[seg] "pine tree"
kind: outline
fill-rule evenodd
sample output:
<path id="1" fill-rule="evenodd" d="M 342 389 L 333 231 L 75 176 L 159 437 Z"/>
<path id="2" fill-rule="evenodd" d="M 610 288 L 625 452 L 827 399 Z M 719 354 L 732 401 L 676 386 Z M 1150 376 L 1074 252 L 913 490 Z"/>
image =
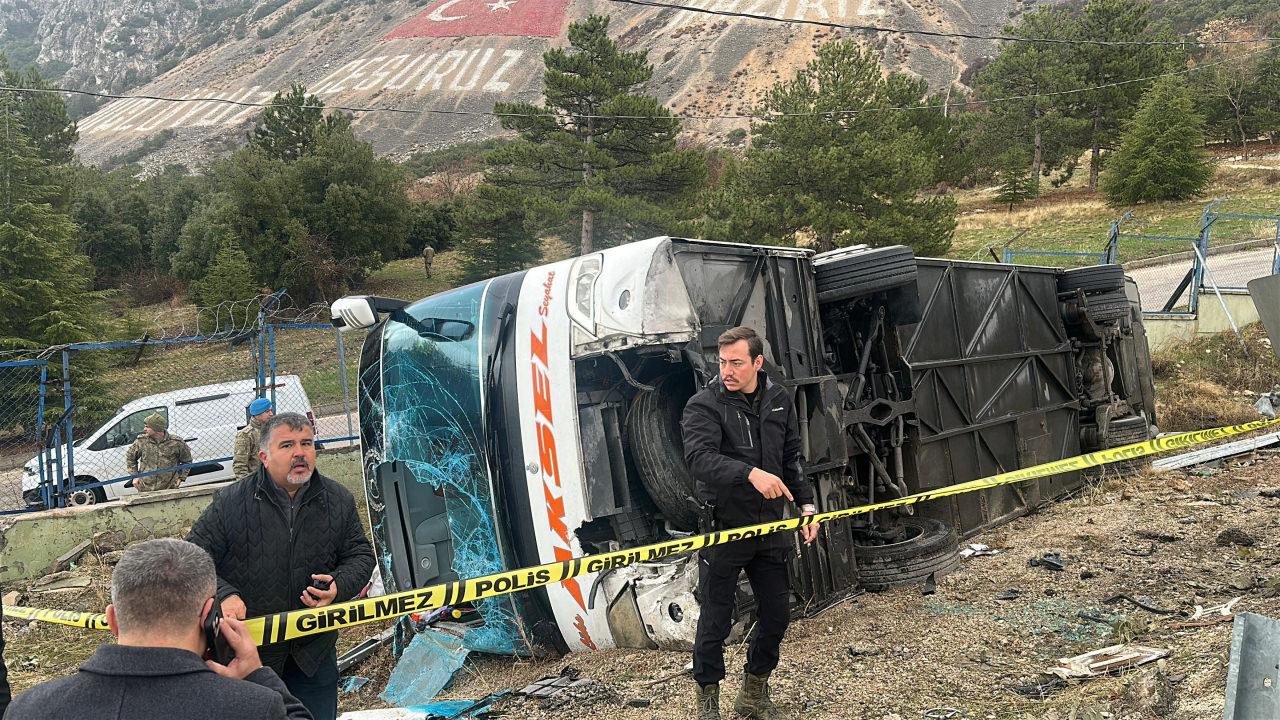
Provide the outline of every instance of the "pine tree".
<path id="1" fill-rule="evenodd" d="M 247 326 L 255 309 L 246 301 L 254 297 L 257 291 L 252 270 L 247 257 L 234 237 L 228 234 L 220 239 L 217 252 L 204 277 L 192 283 L 189 294 L 192 300 L 211 309 L 202 312 L 199 317 L 202 333 L 209 333 Z"/>
<path id="2" fill-rule="evenodd" d="M 69 163 L 73 157 L 73 147 L 78 137 L 76 126 L 67 113 L 65 102 L 61 96 L 53 93 L 15 93 L 13 99 L 15 111 L 24 125 L 26 137 L 41 158 L 54 165 Z M 0 52 L 0 77 L 6 86 L 47 90 L 50 86 L 34 67 L 21 71 L 11 69 Z"/>
<path id="3" fill-rule="evenodd" d="M 250 143 L 261 149 L 270 157 L 286 161 L 297 160 L 312 151 L 321 137 L 328 133 L 344 131 L 350 127 L 350 121 L 345 114 L 334 113 L 325 116 L 323 102 L 313 95 L 308 95 L 304 86 L 294 83 L 288 93 L 280 92 L 273 97 L 268 108 L 260 115 L 249 135 Z"/>
<path id="4" fill-rule="evenodd" d="M 1001 99 L 988 105 L 984 126 L 988 160 L 994 160 L 1006 180 L 1010 175 L 1011 155 L 1028 158 L 1028 172 L 1023 173 L 1038 187 L 1041 176 L 1058 169 L 1072 170 L 1083 147 L 1082 131 L 1088 124 L 1070 115 L 1075 99 L 1071 94 L 1052 94 L 1079 87 L 1082 68 L 1072 45 L 1026 42 L 1011 42 L 975 77 L 976 100 Z M 1069 39 L 1079 34 L 1078 22 L 1065 10 L 1043 7 L 1024 16 L 1020 22 L 1005 28 L 1004 33 L 1014 37 Z"/>
<path id="5" fill-rule="evenodd" d="M 494 112 L 503 113 L 502 126 L 519 132 L 520 139 L 491 153 L 487 182 L 517 191 L 541 229 L 564 234 L 575 233 L 580 240 L 580 252 L 589 253 L 605 238 L 610 245 L 671 224 L 677 220 L 675 210 L 690 206 L 693 192 L 704 172 L 700 156 L 675 149 L 680 122 L 654 98 L 636 92 L 653 74 L 645 52 L 623 52 L 607 34 L 609 18 L 594 15 L 568 28 L 569 48 L 548 50 L 544 55 L 545 105 L 497 103 Z"/>
<path id="6" fill-rule="evenodd" d="M 1108 161 L 1102 188 L 1111 203 L 1121 205 L 1147 201 L 1187 199 L 1199 195 L 1212 177 L 1212 166 L 1201 148 L 1204 142 L 1203 119 L 1196 111 L 1184 81 L 1178 77 L 1166 77 L 1158 81 L 1145 95 L 1136 114 L 1126 129 L 1120 149 Z"/>
<path id="7" fill-rule="evenodd" d="M 730 170 L 725 189 L 712 199 L 703 233 L 714 239 L 790 244 L 803 235 L 815 237 L 819 251 L 856 243 L 912 246 L 920 254 L 941 254 L 949 247 L 955 224 L 955 202 L 948 197 L 928 194 L 937 177 L 938 158 L 912 122 L 911 111 L 890 111 L 883 108 L 925 104 L 925 83 L 898 73 L 883 76 L 876 54 L 852 41 L 836 41 L 819 48 L 816 58 L 791 80 L 774 85 L 758 112 L 779 114 L 755 126 L 751 150 Z"/>
<path id="8" fill-rule="evenodd" d="M 26 134 L 14 92 L 0 92 L 0 349 L 45 346 L 94 338 L 102 325 L 95 308 L 101 297 L 92 290 L 93 271 L 86 257 L 75 249 L 76 226 L 69 216 L 50 204 L 55 199 L 66 195 L 66 189 L 57 184 L 59 169 L 46 158 Z"/>
<path id="9" fill-rule="evenodd" d="M 1089 188 L 1096 191 L 1102 163 L 1101 152 L 1117 147 L 1123 126 L 1133 114 L 1151 80 L 1141 80 L 1167 71 L 1182 60 L 1176 51 L 1160 45 L 1083 44 L 1071 48 L 1080 65 L 1079 80 L 1082 86 L 1096 88 L 1077 95 L 1073 113 L 1086 124 L 1084 145 L 1090 152 Z M 1145 0 L 1088 0 L 1079 19 L 1079 37 L 1083 39 L 1116 42 L 1173 39 L 1156 31 L 1149 3 Z"/>
<path id="10" fill-rule="evenodd" d="M 1006 204 L 1010 213 L 1015 204 L 1020 204 L 1035 197 L 1038 193 L 1036 178 L 1028 174 L 1025 167 L 1015 167 L 1000 171 L 997 175 L 999 183 L 995 199 L 1002 204 Z"/>
<path id="11" fill-rule="evenodd" d="M 462 282 L 471 282 L 494 277 L 530 267 L 541 258 L 540 243 L 535 233 L 531 232 L 526 214 L 513 192 L 488 185 L 481 185 L 463 208 L 457 248 L 461 256 L 460 270 Z"/>

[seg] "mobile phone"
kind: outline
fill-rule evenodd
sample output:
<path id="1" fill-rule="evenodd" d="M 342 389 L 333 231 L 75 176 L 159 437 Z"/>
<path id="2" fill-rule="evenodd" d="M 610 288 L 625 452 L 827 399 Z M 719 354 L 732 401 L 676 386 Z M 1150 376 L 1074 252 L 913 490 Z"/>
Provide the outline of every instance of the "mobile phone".
<path id="1" fill-rule="evenodd" d="M 310 588 L 314 588 L 318 590 L 327 591 L 330 587 L 330 581 L 326 580 L 313 580 L 309 585 L 308 589 L 304 590 L 312 599 L 317 601 L 321 599 L 309 590 Z"/>
<path id="2" fill-rule="evenodd" d="M 215 600 L 204 621 L 203 628 L 206 640 L 206 657 L 224 665 L 230 663 L 235 656 L 234 652 L 229 645 L 221 632 L 221 623 L 223 618 L 220 603 Z"/>

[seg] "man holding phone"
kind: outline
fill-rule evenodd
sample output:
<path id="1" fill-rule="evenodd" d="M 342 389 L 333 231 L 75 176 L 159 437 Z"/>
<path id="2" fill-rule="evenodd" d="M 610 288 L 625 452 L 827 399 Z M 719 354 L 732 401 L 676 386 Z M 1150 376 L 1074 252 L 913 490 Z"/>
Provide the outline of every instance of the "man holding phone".
<path id="1" fill-rule="evenodd" d="M 188 539 L 208 551 L 215 564 L 218 578 L 217 599 L 225 617 L 241 619 L 346 601 L 356 597 L 366 585 L 375 566 L 372 550 L 356 511 L 354 497 L 345 487 L 315 471 L 314 429 L 306 417 L 296 413 L 280 413 L 262 425 L 259 456 L 261 468 L 219 492 L 194 525 Z M 337 631 L 333 631 L 261 647 L 262 662 L 280 674 L 289 690 L 305 704 L 316 720 L 335 720 L 337 713 Z"/>
<path id="2" fill-rule="evenodd" d="M 108 625 L 118 644 L 104 643 L 73 675 L 33 687 L 13 701 L 4 717 L 9 720 L 150 719 L 221 720 L 225 718 L 276 720 L 305 720 L 312 717 L 303 704 L 291 695 L 280 678 L 260 661 L 257 649 L 241 621 L 225 619 L 219 629 L 235 656 L 225 664 L 202 659 L 208 648 L 206 625 L 215 605 L 216 574 L 208 554 L 193 544 L 178 539 L 160 539 L 135 544 L 124 552 L 112 576 L 112 603 L 106 610 Z"/>

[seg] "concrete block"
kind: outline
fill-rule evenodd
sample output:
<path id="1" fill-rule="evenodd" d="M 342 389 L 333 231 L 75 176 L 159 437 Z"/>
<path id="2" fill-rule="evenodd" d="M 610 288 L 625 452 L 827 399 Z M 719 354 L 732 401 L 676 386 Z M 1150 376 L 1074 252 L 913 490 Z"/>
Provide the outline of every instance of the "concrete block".
<path id="1" fill-rule="evenodd" d="M 131 541 L 154 537 L 177 536 L 191 526 L 211 500 L 214 492 L 228 483 L 219 483 L 135 495 L 113 502 L 74 508 L 63 508 L 0 518 L 0 583 L 34 579 L 40 576 L 60 558 L 86 541 L 101 538 L 116 541 L 126 538 Z"/>

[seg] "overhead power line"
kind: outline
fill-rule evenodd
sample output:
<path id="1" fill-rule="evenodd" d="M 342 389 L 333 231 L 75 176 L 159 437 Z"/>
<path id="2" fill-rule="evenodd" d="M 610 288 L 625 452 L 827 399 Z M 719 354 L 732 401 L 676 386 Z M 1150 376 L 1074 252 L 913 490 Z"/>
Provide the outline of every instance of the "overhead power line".
<path id="1" fill-rule="evenodd" d="M 1196 39 L 1168 40 L 1104 40 L 1034 37 L 1024 37 L 996 34 L 953 32 L 918 29 L 896 28 L 876 25 L 843 23 L 830 21 L 791 18 L 728 10 L 722 10 L 651 0 L 607 0 L 612 3 L 691 12 L 729 18 L 746 19 L 788 24 L 796 24 L 883 34 L 914 35 L 928 37 L 1068 45 L 1119 46 L 1181 46 L 1236 45 L 1280 42 L 1280 38 L 1245 39 L 1241 40 L 1200 40 Z"/>
<path id="2" fill-rule="evenodd" d="M 1031 99 L 1074 95 L 1174 76 L 1185 75 L 1209 68 L 1238 62 L 1241 58 L 1229 58 L 1169 72 L 1097 85 L 1056 91 L 908 106 L 881 106 L 823 111 L 786 113 L 673 114 L 674 118 L 682 120 L 768 120 L 789 117 L 825 117 L 850 116 L 870 112 L 901 112 L 927 110 L 955 109 Z M 122 95 L 59 87 L 29 88 L 0 85 L 0 92 L 48 93 L 81 95 L 114 100 L 148 100 L 177 103 L 218 103 L 246 107 L 270 108 L 280 105 L 267 102 L 240 101 L 213 97 L 195 97 L 181 98 L 158 95 Z M 547 117 L 555 113 L 501 113 L 493 111 L 427 108 L 381 107 L 366 107 L 342 105 L 303 105 L 304 109 L 325 109 L 356 113 L 382 112 L 415 115 L 425 114 L 488 117 Z M 600 119 L 604 120 L 649 119 L 650 116 L 628 115 L 574 115 L 575 119 Z M 1262 53 L 1266 48 L 1250 51 L 1246 57 Z"/>

